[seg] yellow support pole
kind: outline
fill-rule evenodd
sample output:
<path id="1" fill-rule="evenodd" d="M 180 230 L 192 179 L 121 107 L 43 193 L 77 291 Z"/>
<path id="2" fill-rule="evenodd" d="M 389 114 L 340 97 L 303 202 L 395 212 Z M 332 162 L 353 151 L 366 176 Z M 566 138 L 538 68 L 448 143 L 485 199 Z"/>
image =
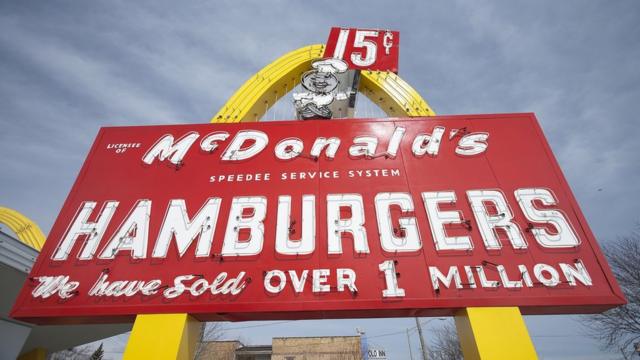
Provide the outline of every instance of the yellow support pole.
<path id="1" fill-rule="evenodd" d="M 530 360 L 537 359 L 535 349 L 529 335 L 523 318 L 518 307 L 473 307 L 460 310 L 455 317 L 455 322 L 465 360 L 509 360 L 513 359 L 524 360 Z"/>
<path id="2" fill-rule="evenodd" d="M 124 360 L 150 359 L 161 360 L 166 359 L 193 360 L 200 335 L 201 327 L 200 322 L 186 314 L 145 314 L 137 316 L 128 342 L 123 357 Z"/>
<path id="3" fill-rule="evenodd" d="M 34 349 L 28 352 L 21 355 L 16 359 L 18 360 L 46 360 L 46 356 L 47 352 L 44 348 L 34 348 Z"/>

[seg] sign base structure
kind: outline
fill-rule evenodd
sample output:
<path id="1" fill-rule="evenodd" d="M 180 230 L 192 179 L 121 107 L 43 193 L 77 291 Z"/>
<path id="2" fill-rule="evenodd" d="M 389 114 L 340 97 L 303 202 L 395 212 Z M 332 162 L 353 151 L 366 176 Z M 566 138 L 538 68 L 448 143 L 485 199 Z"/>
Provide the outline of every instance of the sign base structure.
<path id="1" fill-rule="evenodd" d="M 517 307 L 488 307 L 484 308 L 466 308 L 455 314 L 456 327 L 465 359 L 474 360 L 498 360 L 503 359 L 536 360 L 537 356 L 523 319 Z M 201 326 L 199 322 L 185 314 L 160 314 L 156 315 L 139 315 L 136 319 L 123 359 L 130 360 L 149 358 L 164 360 L 176 359 L 183 360 L 192 360 L 197 348 L 197 340 L 200 336 Z M 24 358 L 23 360 L 30 360 L 33 358 Z M 37 357 L 32 360 L 41 360 Z"/>
<path id="2" fill-rule="evenodd" d="M 465 359 L 474 360 L 498 360 L 503 359 L 536 360 L 537 356 L 523 319 L 517 307 L 488 307 L 486 308 L 466 308 L 458 312 L 455 316 L 457 330 Z M 143 358 L 192 360 L 197 348 L 197 341 L 201 327 L 200 323 L 185 314 L 160 314 L 156 315 L 138 315 L 123 358 L 127 360 L 135 360 Z"/>

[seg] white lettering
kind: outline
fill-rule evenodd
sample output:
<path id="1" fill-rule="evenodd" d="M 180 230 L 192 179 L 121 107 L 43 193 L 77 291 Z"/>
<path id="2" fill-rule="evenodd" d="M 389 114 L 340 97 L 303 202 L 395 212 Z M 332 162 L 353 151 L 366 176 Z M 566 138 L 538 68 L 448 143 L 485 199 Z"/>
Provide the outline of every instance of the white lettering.
<path id="1" fill-rule="evenodd" d="M 205 257 L 209 255 L 216 225 L 221 202 L 221 198 L 209 198 L 197 213 L 192 220 L 189 220 L 185 201 L 181 199 L 175 199 L 170 201 L 160 232 L 153 251 L 153 257 L 160 258 L 166 257 L 171 240 L 175 237 L 176 243 L 180 256 L 183 256 L 195 238 L 199 236 L 195 253 L 197 257 Z"/>
<path id="2" fill-rule="evenodd" d="M 233 197 L 222 249 L 222 255 L 250 256 L 259 254 L 262 250 L 264 239 L 264 226 L 263 222 L 266 215 L 267 201 L 266 197 Z M 240 241 L 240 233 L 242 229 L 249 229 L 249 238 L 245 240 Z M 249 210 L 252 215 L 245 215 L 245 210 Z"/>
<path id="3" fill-rule="evenodd" d="M 514 249 L 527 249 L 527 244 L 517 224 L 513 222 L 513 215 L 506 201 L 502 192 L 494 190 L 475 190 L 466 192 L 471 208 L 473 212 L 486 248 L 492 250 L 502 248 L 496 229 L 501 229 L 506 233 Z M 495 211 L 491 215 L 487 209 L 486 203 L 490 203 L 495 207 Z"/>
<path id="4" fill-rule="evenodd" d="M 487 140 L 490 134 L 482 132 L 484 133 L 471 133 L 463 136 L 459 141 L 457 146 L 455 150 L 456 154 L 467 156 L 471 156 L 479 154 L 487 150 L 488 145 Z"/>
<path id="5" fill-rule="evenodd" d="M 86 235 L 87 239 L 78 259 L 84 260 L 88 260 L 92 259 L 97 248 L 113 215 L 118 206 L 119 202 L 115 201 L 107 201 L 101 211 L 96 222 L 89 222 L 88 220 L 97 203 L 95 202 L 83 202 L 72 223 L 67 230 L 52 258 L 54 260 L 66 260 L 74 245 L 76 240 L 79 236 Z"/>
<path id="6" fill-rule="evenodd" d="M 194 142 L 200 135 L 196 132 L 191 131 L 183 136 L 174 143 L 174 137 L 169 134 L 163 136 L 146 152 L 142 159 L 143 162 L 147 164 L 152 164 L 157 157 L 161 162 L 168 158 L 170 162 L 176 165 L 180 164 L 186 153 Z"/>
<path id="7" fill-rule="evenodd" d="M 394 232 L 391 216 L 390 207 L 397 204 L 403 212 L 410 212 L 414 211 L 414 206 L 410 194 L 406 193 L 378 193 L 375 198 L 375 202 L 378 226 L 382 248 L 388 252 L 408 252 L 421 250 L 422 246 L 420 236 L 415 217 L 404 217 L 399 219 L 399 229 Z"/>
<path id="8" fill-rule="evenodd" d="M 327 222 L 328 254 L 342 254 L 343 250 L 342 245 L 342 233 L 349 233 L 353 236 L 354 250 L 358 253 L 369 253 L 369 249 L 366 231 L 364 226 L 365 222 L 364 211 L 362 196 L 358 194 L 327 194 Z M 344 219 L 341 216 L 341 208 L 349 208 L 352 217 Z"/>
<path id="9" fill-rule="evenodd" d="M 291 208 L 291 196 L 279 196 L 278 201 L 278 211 L 276 229 L 276 252 L 285 255 L 305 255 L 313 253 L 315 249 L 316 233 L 315 224 L 316 220 L 315 215 L 315 195 L 303 195 L 302 200 L 302 206 L 301 235 L 298 240 L 293 240 L 289 237 L 292 233 Z"/>
<path id="10" fill-rule="evenodd" d="M 440 203 L 445 203 L 454 204 L 456 201 L 456 194 L 452 191 L 441 191 L 439 192 L 423 192 L 422 197 L 427 213 L 435 245 L 437 250 L 473 250 L 473 245 L 469 236 L 465 236 L 447 237 L 444 226 L 448 224 L 462 224 L 459 211 L 442 211 L 438 208 Z"/>
<path id="11" fill-rule="evenodd" d="M 151 200 L 139 200 L 103 250 L 99 257 L 101 259 L 111 259 L 115 258 L 116 254 L 121 251 L 130 251 L 132 258 L 138 259 L 142 259 L 146 258 L 147 252 L 148 237 L 149 221 L 151 213 Z"/>
<path id="12" fill-rule="evenodd" d="M 238 132 L 231 142 L 225 150 L 222 156 L 222 160 L 227 161 L 239 161 L 248 159 L 258 154 L 265 148 L 268 143 L 268 136 L 264 132 L 255 130 L 243 130 Z M 253 143 L 245 147 L 242 146 L 249 141 L 253 141 Z"/>
<path id="13" fill-rule="evenodd" d="M 527 188 L 515 190 L 515 196 L 526 218 L 530 221 L 553 226 L 556 230 L 555 234 L 550 233 L 545 227 L 534 227 L 530 229 L 537 242 L 544 247 L 555 248 L 562 248 L 575 247 L 580 245 L 580 241 L 568 222 L 564 213 L 558 210 L 552 209 L 537 209 L 534 205 L 534 201 L 539 201 L 542 205 L 547 206 L 557 205 L 557 201 L 550 190 L 539 188 Z"/>

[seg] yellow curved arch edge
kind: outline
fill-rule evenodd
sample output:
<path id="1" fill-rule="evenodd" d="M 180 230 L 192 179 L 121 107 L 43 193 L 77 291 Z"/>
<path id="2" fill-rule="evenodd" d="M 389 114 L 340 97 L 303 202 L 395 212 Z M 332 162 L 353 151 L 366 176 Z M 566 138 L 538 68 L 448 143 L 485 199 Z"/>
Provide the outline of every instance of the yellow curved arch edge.
<path id="1" fill-rule="evenodd" d="M 15 210 L 4 207 L 0 207 L 0 223 L 4 224 L 16 234 L 19 240 L 37 250 L 40 251 L 45 243 L 46 238 L 45 236 L 37 224 L 25 216 Z"/>
<path id="2" fill-rule="evenodd" d="M 258 121 L 278 99 L 283 97 L 298 84 L 303 73 L 311 68 L 312 61 L 320 59 L 324 51 L 324 45 L 317 44 L 300 48 L 284 55 L 262 69 L 243 84 L 211 120 L 212 123 L 229 123 Z M 396 74 L 382 71 L 362 71 L 359 90 L 373 102 L 379 106 L 390 117 L 412 116 L 433 116 L 435 113 L 417 91 Z"/>

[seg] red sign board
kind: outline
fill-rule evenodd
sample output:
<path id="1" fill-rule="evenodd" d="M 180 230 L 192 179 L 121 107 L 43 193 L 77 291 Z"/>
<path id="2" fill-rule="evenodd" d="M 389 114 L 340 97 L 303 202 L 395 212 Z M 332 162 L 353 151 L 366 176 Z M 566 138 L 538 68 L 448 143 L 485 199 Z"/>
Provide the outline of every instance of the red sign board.
<path id="1" fill-rule="evenodd" d="M 348 64 L 350 69 L 370 70 L 389 71 L 397 73 L 398 69 L 399 43 L 400 39 L 398 31 L 345 28 L 333 27 L 330 32 L 325 49 L 324 57 L 329 58 L 336 58 L 344 60 Z"/>
<path id="2" fill-rule="evenodd" d="M 548 146 L 533 114 L 448 116 L 421 118 L 122 127 L 102 128 L 12 312 L 13 318 L 40 323 L 123 321 L 141 313 L 189 313 L 201 320 L 227 319 L 232 320 L 300 318 L 417 316 L 443 315 L 468 306 L 519 306 L 524 314 L 594 312 L 624 303 L 623 297 Z"/>

